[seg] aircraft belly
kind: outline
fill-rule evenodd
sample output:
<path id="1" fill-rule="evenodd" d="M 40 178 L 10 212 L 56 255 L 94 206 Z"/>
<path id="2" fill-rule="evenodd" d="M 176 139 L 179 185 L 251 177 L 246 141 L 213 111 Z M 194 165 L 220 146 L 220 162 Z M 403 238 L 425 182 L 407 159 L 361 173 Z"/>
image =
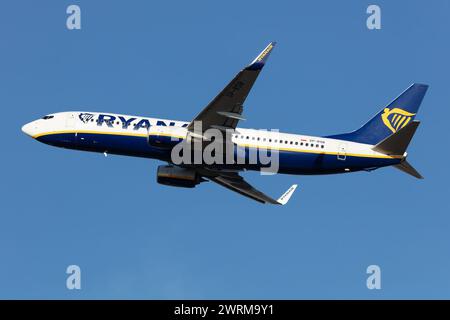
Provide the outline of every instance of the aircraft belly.
<path id="1" fill-rule="evenodd" d="M 114 154 L 150 158 L 154 158 L 165 161 L 170 161 L 170 150 L 153 147 L 148 144 L 147 137 L 143 136 L 134 136 L 111 134 L 71 133 L 56 133 L 39 137 L 38 140 L 44 143 L 59 147 L 88 151 Z M 399 159 L 376 158 L 352 156 L 347 155 L 345 160 L 339 160 L 336 154 L 295 152 L 289 151 L 280 151 L 278 155 L 278 160 L 274 154 L 272 161 L 278 161 L 278 166 L 272 164 L 271 168 L 278 168 L 278 173 L 297 174 L 322 174 L 346 172 L 347 170 L 354 171 L 362 170 L 368 168 L 387 166 L 399 163 Z M 245 158 L 245 164 L 235 165 L 222 164 L 213 166 L 213 167 L 225 169 L 228 168 L 236 169 L 259 170 L 263 166 L 257 157 L 257 162 L 253 164 L 249 164 L 249 151 L 247 148 Z"/>
<path id="2" fill-rule="evenodd" d="M 354 171 L 363 170 L 367 168 L 379 167 L 386 166 L 398 163 L 399 159 L 371 158 L 372 157 L 346 156 L 345 160 L 339 160 L 336 154 L 323 154 L 292 152 L 282 152 L 280 155 L 280 173 L 299 174 L 321 174 L 347 172 L 347 170 Z"/>
<path id="3" fill-rule="evenodd" d="M 50 134 L 37 138 L 40 142 L 59 147 L 87 151 L 123 155 L 151 158 L 165 159 L 167 156 L 167 151 L 152 147 L 147 142 L 147 138 L 144 136 L 133 136 L 106 134 L 76 133 L 58 133 L 56 134 Z"/>

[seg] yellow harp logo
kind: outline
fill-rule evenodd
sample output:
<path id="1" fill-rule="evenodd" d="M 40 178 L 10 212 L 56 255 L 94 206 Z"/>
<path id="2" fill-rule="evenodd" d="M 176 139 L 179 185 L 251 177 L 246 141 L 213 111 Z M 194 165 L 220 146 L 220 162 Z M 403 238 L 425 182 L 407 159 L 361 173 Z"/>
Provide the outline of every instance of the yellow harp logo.
<path id="1" fill-rule="evenodd" d="M 411 120 L 415 113 L 411 113 L 399 108 L 393 108 L 391 111 L 389 108 L 385 108 L 382 115 L 381 116 L 383 123 L 394 133 L 398 131 L 400 129 L 406 126 Z"/>

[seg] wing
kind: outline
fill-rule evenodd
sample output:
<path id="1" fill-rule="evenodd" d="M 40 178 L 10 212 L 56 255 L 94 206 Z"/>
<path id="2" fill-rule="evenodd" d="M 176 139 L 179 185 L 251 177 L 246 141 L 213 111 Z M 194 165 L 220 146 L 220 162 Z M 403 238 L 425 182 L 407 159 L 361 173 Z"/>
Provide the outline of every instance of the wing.
<path id="1" fill-rule="evenodd" d="M 202 170 L 201 175 L 218 184 L 233 191 L 257 201 L 263 203 L 276 204 L 281 205 L 285 205 L 289 200 L 293 193 L 297 187 L 297 184 L 292 185 L 281 197 L 276 200 L 266 195 L 253 187 L 248 183 L 238 173 L 232 172 L 219 172 L 207 170 L 208 171 Z"/>
<path id="2" fill-rule="evenodd" d="M 202 126 L 202 133 L 211 128 L 222 130 L 231 129 L 235 129 L 239 120 L 243 120 L 242 116 L 243 104 L 252 87 L 263 67 L 276 43 L 272 41 L 252 62 L 252 63 L 238 73 L 235 77 L 192 121 L 187 128 L 189 132 L 194 132 L 194 123 L 201 122 Z"/>

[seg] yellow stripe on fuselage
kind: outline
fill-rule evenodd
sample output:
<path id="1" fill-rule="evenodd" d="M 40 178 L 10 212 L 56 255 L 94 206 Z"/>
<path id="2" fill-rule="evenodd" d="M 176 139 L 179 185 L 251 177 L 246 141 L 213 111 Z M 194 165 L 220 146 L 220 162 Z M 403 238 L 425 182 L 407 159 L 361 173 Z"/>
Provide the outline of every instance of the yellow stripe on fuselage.
<path id="1" fill-rule="evenodd" d="M 83 130 L 78 131 L 74 130 L 65 130 L 61 131 L 52 131 L 43 133 L 33 136 L 34 139 L 44 136 L 50 135 L 70 133 L 79 134 L 90 134 L 113 135 L 124 136 L 139 137 L 143 137 L 147 138 L 148 134 L 140 133 L 114 132 L 95 131 Z M 285 151 L 303 153 L 321 154 L 328 155 L 338 155 L 338 152 L 322 151 L 304 149 L 292 148 L 275 148 L 270 146 L 266 146 L 247 144 L 241 144 L 235 143 L 238 147 L 258 148 L 272 150 Z M 352 153 L 345 153 L 346 156 L 359 157 L 368 158 L 391 159 L 399 159 L 403 158 L 403 155 L 393 155 L 395 156 L 383 155 L 357 154 Z M 180 139 L 184 139 L 184 136 L 176 136 L 164 133 L 154 133 L 150 133 L 150 134 L 162 136 L 172 137 Z"/>
<path id="2" fill-rule="evenodd" d="M 60 131 L 52 131 L 38 134 L 32 137 L 35 139 L 44 136 L 58 134 L 63 134 L 70 133 L 77 134 L 79 133 L 94 134 L 111 135 L 128 136 L 147 137 L 147 134 L 132 133 L 122 132 L 109 132 L 99 131 L 79 130 L 80 131 L 74 130 L 64 130 Z"/>

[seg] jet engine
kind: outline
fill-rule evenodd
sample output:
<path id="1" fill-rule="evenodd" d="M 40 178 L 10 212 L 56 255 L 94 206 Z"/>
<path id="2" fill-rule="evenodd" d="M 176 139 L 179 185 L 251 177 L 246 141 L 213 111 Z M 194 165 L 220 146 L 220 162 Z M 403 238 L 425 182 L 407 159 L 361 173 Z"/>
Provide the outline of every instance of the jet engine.
<path id="1" fill-rule="evenodd" d="M 178 187 L 192 188 L 205 180 L 202 178 L 193 170 L 170 165 L 166 165 L 162 166 L 158 166 L 157 173 L 157 182 L 161 184 L 166 185 Z"/>

